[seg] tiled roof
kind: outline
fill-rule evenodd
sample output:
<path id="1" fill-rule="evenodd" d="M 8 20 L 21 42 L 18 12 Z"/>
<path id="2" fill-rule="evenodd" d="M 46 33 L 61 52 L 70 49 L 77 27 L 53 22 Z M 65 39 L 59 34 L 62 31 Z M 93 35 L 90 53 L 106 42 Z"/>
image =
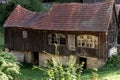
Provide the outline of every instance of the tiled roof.
<path id="1" fill-rule="evenodd" d="M 112 15 L 113 8 L 113 4 L 114 4 L 113 0 L 108 0 L 102 3 L 70 3 L 54 4 L 50 10 L 46 13 L 45 14 L 41 13 L 35 13 L 27 10 L 19 6 L 17 6 L 17 7 L 13 12 L 8 18 L 4 25 L 6 27 L 24 27 L 36 29 L 45 30 L 51 30 L 68 31 L 106 31 L 108 29 L 110 20 Z"/>
<path id="2" fill-rule="evenodd" d="M 29 27 L 30 24 L 39 17 L 40 19 L 40 16 L 44 13 L 36 13 L 28 10 L 24 8 L 19 5 L 18 5 L 11 14 L 6 21 L 4 25 L 4 27 Z"/>

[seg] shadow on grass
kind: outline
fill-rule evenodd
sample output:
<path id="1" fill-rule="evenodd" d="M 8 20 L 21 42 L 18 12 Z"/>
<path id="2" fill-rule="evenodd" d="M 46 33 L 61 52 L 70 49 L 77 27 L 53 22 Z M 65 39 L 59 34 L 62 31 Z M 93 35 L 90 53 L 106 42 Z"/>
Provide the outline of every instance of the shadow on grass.
<path id="1" fill-rule="evenodd" d="M 18 77 L 18 80 L 47 80 L 47 75 L 44 75 L 46 74 L 39 70 L 34 69 L 36 70 L 34 70 L 32 69 L 32 65 L 30 64 L 25 64 L 27 63 L 23 64 L 25 66 L 21 66 L 21 73 Z"/>

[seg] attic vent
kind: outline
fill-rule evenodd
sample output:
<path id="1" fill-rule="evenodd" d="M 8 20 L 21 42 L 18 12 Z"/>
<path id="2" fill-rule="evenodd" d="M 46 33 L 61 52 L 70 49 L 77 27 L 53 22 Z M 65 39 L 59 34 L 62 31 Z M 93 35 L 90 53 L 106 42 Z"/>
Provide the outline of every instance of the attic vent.
<path id="1" fill-rule="evenodd" d="M 27 35 L 27 31 L 24 31 L 22 32 L 23 38 L 27 38 L 28 34 Z"/>

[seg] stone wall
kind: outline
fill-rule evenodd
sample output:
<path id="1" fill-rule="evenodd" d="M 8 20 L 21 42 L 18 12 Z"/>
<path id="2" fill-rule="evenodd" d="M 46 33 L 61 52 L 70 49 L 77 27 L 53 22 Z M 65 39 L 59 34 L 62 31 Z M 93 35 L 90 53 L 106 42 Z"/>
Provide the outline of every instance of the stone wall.
<path id="1" fill-rule="evenodd" d="M 95 58 L 89 57 L 82 57 L 87 59 L 87 65 L 86 65 L 88 69 L 99 68 L 103 67 L 105 65 L 105 61 L 102 59 Z M 47 60 L 51 59 L 52 57 L 49 55 L 43 53 L 39 53 L 39 65 L 42 66 L 47 62 Z M 58 56 L 57 56 L 59 60 L 60 58 L 60 63 L 61 61 L 63 65 L 67 64 L 69 59 L 69 56 Z M 53 54 L 52 56 L 54 56 Z"/>
<path id="2" fill-rule="evenodd" d="M 33 59 L 32 55 L 33 53 L 29 51 L 30 52 L 24 51 L 17 51 L 13 50 L 15 51 L 11 50 L 10 52 L 14 54 L 18 59 L 18 61 L 23 62 L 25 61 L 29 63 L 32 63 Z M 106 62 L 105 60 L 96 58 L 88 57 L 82 57 L 87 59 L 87 66 L 86 64 L 87 68 L 91 69 L 96 68 L 100 68 L 104 66 Z M 52 57 L 50 56 L 53 56 L 54 58 L 54 55 L 49 56 L 51 55 L 49 55 L 44 53 L 39 53 L 39 66 L 43 66 L 47 61 L 48 59 L 49 61 Z M 63 65 L 67 64 L 69 59 L 69 56 L 57 56 L 60 61 Z"/>
<path id="3" fill-rule="evenodd" d="M 18 61 L 23 62 L 24 62 L 24 53 L 26 52 L 20 51 L 11 50 L 10 52 L 16 56 L 18 60 Z"/>
<path id="4" fill-rule="evenodd" d="M 32 63 L 33 59 L 32 54 L 32 52 L 26 52 L 24 53 L 25 57 L 25 61 L 28 63 Z"/>
<path id="5" fill-rule="evenodd" d="M 23 62 L 24 62 L 24 61 L 28 63 L 32 63 L 32 53 L 29 51 L 30 52 L 26 51 L 21 51 L 11 50 L 10 52 L 12 53 L 17 57 L 18 61 Z"/>
<path id="6" fill-rule="evenodd" d="M 43 53 L 39 53 L 39 65 L 42 66 L 47 63 L 47 60 L 50 60 L 52 57 L 51 56 L 55 57 L 53 56 L 55 55 L 50 55 Z M 68 63 L 69 57 L 70 56 L 56 56 L 57 60 L 58 58 L 60 62 L 64 65 L 66 65 Z"/>
<path id="7" fill-rule="evenodd" d="M 105 65 L 105 61 L 103 59 L 99 59 L 95 58 L 87 57 L 87 67 L 88 69 L 99 68 L 103 67 Z"/>

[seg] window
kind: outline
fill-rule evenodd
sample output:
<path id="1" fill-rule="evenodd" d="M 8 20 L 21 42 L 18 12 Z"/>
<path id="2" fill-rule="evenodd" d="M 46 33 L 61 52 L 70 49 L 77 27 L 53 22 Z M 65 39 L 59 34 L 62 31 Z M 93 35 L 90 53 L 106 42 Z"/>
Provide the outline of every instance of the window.
<path id="1" fill-rule="evenodd" d="M 28 34 L 27 35 L 27 31 L 22 31 L 23 38 L 27 38 Z"/>
<path id="2" fill-rule="evenodd" d="M 77 37 L 77 46 L 80 47 L 94 48 L 97 48 L 98 46 L 98 37 L 91 35 L 80 35 L 78 36 Z"/>
<path id="3" fill-rule="evenodd" d="M 53 33 L 55 34 L 49 34 L 48 37 L 48 41 L 50 45 L 53 44 L 65 45 L 66 43 L 66 39 L 65 35 L 61 34 L 57 34 Z"/>

